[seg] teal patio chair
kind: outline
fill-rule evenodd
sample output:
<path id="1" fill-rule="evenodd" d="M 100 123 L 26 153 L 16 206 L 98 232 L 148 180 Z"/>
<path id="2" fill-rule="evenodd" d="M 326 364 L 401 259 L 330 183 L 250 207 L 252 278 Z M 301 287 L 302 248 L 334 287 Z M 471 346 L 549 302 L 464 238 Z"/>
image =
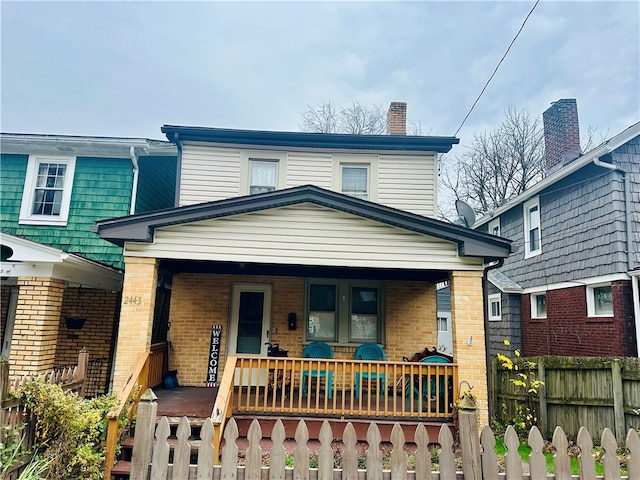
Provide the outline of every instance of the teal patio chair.
<path id="1" fill-rule="evenodd" d="M 408 382 L 406 386 L 405 393 L 409 403 L 409 398 L 412 394 L 417 401 L 429 401 L 435 398 L 436 388 L 436 379 L 433 375 L 429 382 L 423 375 L 422 388 L 422 392 L 419 391 L 419 382 L 417 374 L 413 381 Z M 445 382 L 445 375 L 438 375 L 438 384 L 440 395 L 440 413 L 444 413 L 446 407 L 444 404 L 445 392 L 445 388 L 449 389 L 450 398 L 451 398 L 453 389 L 452 383 L 452 378 L 449 374 Z M 452 362 L 452 359 L 445 356 L 444 355 L 431 355 L 421 359 L 419 363 L 436 363 L 443 364 Z M 413 392 L 411 392 L 411 385 L 413 385 Z"/>
<path id="2" fill-rule="evenodd" d="M 378 344 L 372 343 L 365 343 L 356 350 L 354 357 L 355 360 L 368 361 L 386 361 L 387 359 L 384 351 Z M 374 380 L 380 380 L 380 385 L 379 392 L 382 396 L 384 392 L 386 381 L 386 373 L 370 372 L 355 372 L 355 397 L 359 399 L 360 393 L 360 383 L 361 379 Z"/>
<path id="3" fill-rule="evenodd" d="M 332 399 L 333 387 L 333 370 L 302 370 L 302 394 L 306 396 L 308 389 L 309 378 L 326 378 L 327 397 Z M 305 347 L 302 354 L 302 358 L 327 359 L 333 359 L 334 357 L 332 348 L 327 344 L 323 342 L 313 342 Z"/>

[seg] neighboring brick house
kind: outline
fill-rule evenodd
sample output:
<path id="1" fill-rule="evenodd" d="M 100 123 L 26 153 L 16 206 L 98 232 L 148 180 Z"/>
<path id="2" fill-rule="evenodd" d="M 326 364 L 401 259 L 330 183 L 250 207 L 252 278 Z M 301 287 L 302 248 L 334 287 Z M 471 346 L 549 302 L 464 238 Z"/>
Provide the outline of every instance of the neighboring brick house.
<path id="1" fill-rule="evenodd" d="M 498 271 L 489 271 L 487 295 L 489 355 L 521 348 L 523 355 L 637 356 L 640 339 L 640 311 L 638 297 L 638 279 L 640 260 L 640 123 L 635 124 L 588 152 L 580 154 L 577 106 L 574 99 L 563 99 L 553 104 L 543 115 L 548 176 L 536 185 L 475 223 L 475 230 L 498 234 L 513 241 L 515 251 Z M 504 346 L 505 338 L 511 341 L 511 347 Z"/>
<path id="2" fill-rule="evenodd" d="M 0 137 L 2 181 L 0 187 L 1 204 L 0 235 L 1 253 L 0 332 L 2 355 L 10 359 L 10 375 L 40 374 L 62 365 L 75 364 L 79 349 L 86 347 L 98 371 L 96 392 L 105 392 L 116 341 L 124 266 L 121 248 L 98 237 L 91 229 L 98 219 L 172 207 L 175 201 L 176 145 L 162 141 L 139 139 L 2 133 Z M 68 328 L 76 318 L 85 319 L 81 329 Z"/>
<path id="3" fill-rule="evenodd" d="M 511 242 L 436 219 L 437 154 L 449 151 L 459 140 L 451 137 L 406 136 L 406 103 L 393 103 L 389 112 L 389 135 L 356 135 L 273 132 L 164 125 L 162 132 L 179 147 L 178 207 L 163 211 L 97 222 L 99 236 L 123 247 L 126 263 L 123 295 L 136 301 L 123 305 L 113 385 L 123 385 L 137 354 L 150 347 L 157 270 L 172 273 L 171 326 L 171 369 L 177 369 L 181 385 L 202 386 L 206 385 L 211 325 L 222 325 L 221 364 L 227 355 L 267 355 L 266 341 L 277 342 L 297 358 L 306 344 L 319 339 L 331 344 L 338 359 L 352 359 L 357 346 L 366 341 L 383 345 L 389 359 L 398 361 L 414 352 L 437 345 L 436 283 L 449 280 L 451 286 L 452 348 L 460 378 L 468 381 L 480 403 L 482 422 L 487 423 L 486 381 L 481 279 L 486 262 L 508 256 Z M 247 310 L 251 310 L 256 324 L 244 325 Z M 289 318 L 298 319 L 290 327 Z"/>

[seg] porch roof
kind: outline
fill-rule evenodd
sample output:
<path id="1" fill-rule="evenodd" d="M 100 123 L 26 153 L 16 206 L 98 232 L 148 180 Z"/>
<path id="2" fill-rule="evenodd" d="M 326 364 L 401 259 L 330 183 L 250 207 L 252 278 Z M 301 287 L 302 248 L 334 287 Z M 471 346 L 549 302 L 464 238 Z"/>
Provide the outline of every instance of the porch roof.
<path id="1" fill-rule="evenodd" d="M 329 208 L 396 227 L 457 243 L 459 256 L 495 259 L 507 257 L 511 251 L 511 241 L 456 225 L 327 190 L 311 185 L 307 185 L 261 194 L 238 197 L 218 201 L 178 207 L 154 212 L 98 221 L 94 229 L 100 237 L 122 247 L 126 241 L 153 243 L 155 229 L 171 225 L 177 225 L 300 204 L 309 203 Z"/>

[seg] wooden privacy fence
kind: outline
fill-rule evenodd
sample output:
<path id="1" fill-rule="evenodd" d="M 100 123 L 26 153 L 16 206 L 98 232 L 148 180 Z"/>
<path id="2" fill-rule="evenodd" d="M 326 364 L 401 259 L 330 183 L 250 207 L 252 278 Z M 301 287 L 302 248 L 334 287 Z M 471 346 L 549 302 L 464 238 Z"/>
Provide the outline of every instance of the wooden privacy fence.
<path id="1" fill-rule="evenodd" d="M 583 425 L 593 437 L 598 437 L 606 427 L 613 426 L 616 437 L 620 440 L 629 428 L 640 429 L 640 358 L 568 357 L 544 356 L 519 359 L 513 362 L 520 365 L 528 360 L 536 363 L 535 376 L 546 384 L 539 391 L 535 406 L 541 431 L 546 438 L 552 433 L 555 425 L 562 425 L 569 438 L 575 438 Z M 493 415 L 499 416 L 504 412 L 503 420 L 508 421 L 513 418 L 516 402 L 526 401 L 525 391 L 511 382 L 523 370 L 513 371 L 501 367 L 495 358 L 492 362 L 490 383 Z"/>
<path id="2" fill-rule="evenodd" d="M 23 376 L 15 377 L 12 381 L 9 377 L 9 362 L 5 357 L 0 357 L 0 425 L 6 428 L 0 429 L 0 441 L 4 446 L 8 442 L 22 438 L 22 445 L 26 452 L 32 448 L 35 435 L 35 418 L 21 402 L 19 398 L 14 397 L 11 393 L 28 382 L 33 380 L 60 385 L 63 389 L 76 391 L 81 396 L 85 395 L 86 378 L 89 361 L 88 352 L 84 348 L 79 352 L 77 365 L 53 370 L 51 372 L 35 376 Z M 18 477 L 22 468 L 31 459 L 32 455 L 26 455 L 9 470 L 7 480 L 11 480 Z"/>
<path id="3" fill-rule="evenodd" d="M 295 436 L 296 447 L 290 455 L 284 449 L 285 429 L 280 419 L 276 423 L 271 434 L 272 448 L 267 451 L 261 446 L 262 432 L 257 419 L 252 422 L 247 437 L 248 445 L 243 456 L 237 446 L 238 428 L 233 418 L 226 425 L 220 465 L 214 459 L 214 431 L 212 422 L 207 418 L 201 429 L 200 440 L 194 441 L 187 417 L 183 417 L 175 435 L 171 434 L 168 419 L 164 416 L 156 426 L 157 407 L 153 393 L 144 396 L 138 410 L 130 478 L 134 480 L 158 479 L 241 480 L 329 480 L 341 478 L 347 480 L 477 480 L 486 479 L 529 480 L 607 479 L 621 479 L 616 440 L 608 428 L 603 432 L 601 443 L 604 453 L 602 460 L 603 476 L 597 477 L 592 449 L 593 443 L 587 430 L 582 428 L 578 436 L 580 477 L 571 476 L 567 437 L 559 427 L 553 437 L 556 454 L 553 461 L 555 473 L 548 476 L 543 452 L 544 440 L 536 427 L 532 428 L 528 442 L 532 450 L 528 465 L 530 473 L 523 475 L 523 463 L 518 451 L 520 443 L 514 428 L 508 427 L 504 439 L 507 452 L 504 462 L 504 472 L 500 473 L 495 449 L 496 439 L 488 426 L 484 428 L 479 439 L 475 411 L 461 411 L 459 449 L 454 449 L 454 440 L 449 428 L 443 424 L 437 439 L 430 439 L 424 424 L 417 424 L 414 444 L 406 444 L 402 427 L 395 423 L 391 435 L 391 448 L 385 461 L 381 447 L 381 436 L 377 423 L 371 423 L 367 435 L 368 449 L 358 453 L 356 431 L 350 422 L 341 432 L 333 432 L 327 420 L 321 427 L 317 454 L 312 455 L 307 445 L 309 434 L 304 420 L 299 421 Z M 626 436 L 628 479 L 640 480 L 640 440 L 635 430 L 630 430 Z M 438 471 L 433 471 L 432 451 L 438 448 Z M 336 439 L 341 439 L 340 448 L 336 448 Z M 337 456 L 340 462 L 339 469 L 335 465 Z"/>

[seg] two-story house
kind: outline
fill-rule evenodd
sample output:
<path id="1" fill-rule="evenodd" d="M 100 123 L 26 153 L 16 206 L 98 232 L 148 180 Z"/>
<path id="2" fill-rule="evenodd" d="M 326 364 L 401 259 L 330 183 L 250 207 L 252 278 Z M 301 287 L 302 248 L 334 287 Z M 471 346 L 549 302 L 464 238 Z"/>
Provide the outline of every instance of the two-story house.
<path id="1" fill-rule="evenodd" d="M 141 139 L 2 133 L 0 139 L 2 180 L 0 184 L 1 304 L 0 335 L 2 342 L 1 356 L 9 358 L 11 375 L 34 375 L 50 372 L 54 367 L 76 363 L 79 349 L 87 347 L 91 364 L 98 370 L 91 372 L 92 394 L 106 391 L 116 341 L 124 267 L 121 248 L 104 240 L 91 231 L 96 220 L 171 207 L 175 204 L 176 146 L 170 142 Z"/>
<path id="2" fill-rule="evenodd" d="M 487 422 L 485 355 L 482 298 L 484 264 L 509 255 L 511 242 L 487 234 L 436 220 L 437 157 L 459 141 L 452 137 L 406 136 L 405 103 L 392 103 L 387 125 L 401 127 L 387 135 L 353 135 L 241 130 L 166 125 L 161 129 L 179 151 L 178 200 L 176 208 L 97 222 L 99 236 L 124 248 L 125 275 L 114 384 L 122 386 L 138 353 L 150 347 L 158 269 L 172 274 L 171 325 L 171 368 L 177 370 L 181 385 L 203 386 L 212 381 L 208 374 L 212 325 L 221 328 L 219 360 L 221 375 L 227 358 L 240 358 L 248 370 L 252 360 L 266 356 L 268 342 L 276 342 L 294 358 L 300 358 L 306 345 L 320 340 L 330 346 L 344 376 L 358 346 L 366 342 L 380 345 L 390 361 L 401 361 L 403 356 L 437 345 L 436 283 L 450 281 L 454 358 L 460 379 L 468 381 L 480 404 L 482 422 Z M 326 370 L 303 371 L 302 378 Z"/>
<path id="3" fill-rule="evenodd" d="M 575 99 L 561 99 L 543 113 L 547 169 L 547 177 L 525 192 L 476 222 L 475 229 L 512 239 L 515 251 L 498 270 L 488 271 L 488 329 L 490 354 L 521 348 L 523 355 L 638 356 L 640 340 L 640 313 L 638 289 L 640 256 L 640 123 L 635 124 L 583 155 L 580 151 L 577 107 Z M 510 340 L 511 346 L 505 348 L 504 339 Z"/>

